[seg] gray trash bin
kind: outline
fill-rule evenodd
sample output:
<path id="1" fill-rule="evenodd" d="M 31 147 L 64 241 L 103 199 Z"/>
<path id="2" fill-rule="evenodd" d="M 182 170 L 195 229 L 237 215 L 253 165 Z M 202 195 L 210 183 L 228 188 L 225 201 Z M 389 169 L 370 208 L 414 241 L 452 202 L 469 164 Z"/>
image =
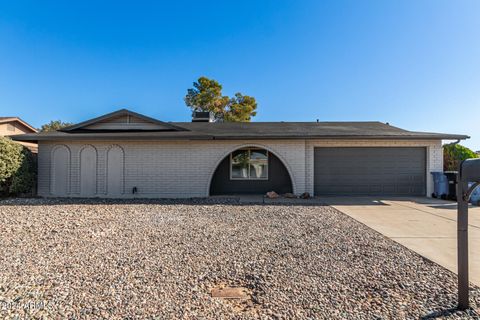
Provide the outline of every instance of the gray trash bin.
<path id="1" fill-rule="evenodd" d="M 447 176 L 442 172 L 431 172 L 434 182 L 434 192 L 432 193 L 432 197 L 436 198 L 447 199 L 447 197 L 449 190 L 449 184 Z"/>

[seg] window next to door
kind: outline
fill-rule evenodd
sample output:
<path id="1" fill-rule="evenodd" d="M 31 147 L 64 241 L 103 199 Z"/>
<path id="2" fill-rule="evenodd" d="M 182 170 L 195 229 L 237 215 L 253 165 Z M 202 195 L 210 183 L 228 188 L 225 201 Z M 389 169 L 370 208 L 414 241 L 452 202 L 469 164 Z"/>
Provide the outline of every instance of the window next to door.
<path id="1" fill-rule="evenodd" d="M 263 149 L 255 148 L 246 148 L 237 150 L 231 153 L 230 158 L 230 180 L 268 180 L 268 151 Z"/>

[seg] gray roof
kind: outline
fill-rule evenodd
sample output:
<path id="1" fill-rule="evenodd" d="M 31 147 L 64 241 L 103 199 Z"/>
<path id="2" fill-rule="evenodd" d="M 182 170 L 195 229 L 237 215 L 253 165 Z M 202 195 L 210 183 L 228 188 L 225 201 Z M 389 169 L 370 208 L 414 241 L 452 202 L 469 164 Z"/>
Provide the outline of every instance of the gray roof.
<path id="1" fill-rule="evenodd" d="M 54 132 L 27 134 L 12 136 L 13 140 L 26 141 L 59 141 L 82 140 L 233 140 L 256 139 L 456 139 L 466 139 L 470 137 L 464 135 L 407 131 L 381 122 L 245 122 L 241 123 L 223 122 L 164 122 L 124 109 L 117 111 L 70 126 Z M 160 124 L 162 129 L 156 130 L 89 130 L 88 126 L 94 123 L 111 119 L 123 115 L 133 115 L 151 123 Z"/>
<path id="2" fill-rule="evenodd" d="M 380 122 L 261 122 L 239 123 L 189 123 L 174 123 L 174 124 L 195 132 L 212 135 L 217 139 L 254 138 L 360 138 L 410 138 L 424 138 L 465 139 L 470 137 L 463 135 L 457 135 L 437 133 L 417 132 L 409 131 Z"/>
<path id="3" fill-rule="evenodd" d="M 450 139 L 454 140 L 470 138 L 466 135 L 408 131 L 380 122 L 261 122 L 239 123 L 176 122 L 170 124 L 186 130 L 158 131 L 137 131 L 133 132 L 97 131 L 62 132 L 58 131 L 45 133 L 27 134 L 13 136 L 14 140 L 26 141 L 71 140 L 231 140 L 254 139 Z"/>

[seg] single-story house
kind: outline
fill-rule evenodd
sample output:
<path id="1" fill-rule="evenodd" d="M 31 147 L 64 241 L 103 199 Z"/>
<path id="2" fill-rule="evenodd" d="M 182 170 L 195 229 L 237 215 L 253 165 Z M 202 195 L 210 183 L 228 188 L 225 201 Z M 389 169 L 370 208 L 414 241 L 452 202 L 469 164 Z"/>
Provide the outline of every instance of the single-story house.
<path id="1" fill-rule="evenodd" d="M 110 197 L 114 198 L 199 197 L 236 194 L 261 194 L 271 190 L 281 193 L 291 192 L 297 194 L 307 192 L 313 195 L 393 195 L 428 196 L 434 191 L 430 171 L 443 171 L 442 140 L 458 140 L 470 138 L 465 135 L 408 131 L 380 122 L 258 122 L 242 123 L 210 122 L 207 113 L 195 113 L 192 122 L 165 122 L 123 109 L 54 132 L 25 134 L 14 136 L 15 140 L 38 143 L 38 195 L 48 197 Z"/>
<path id="2" fill-rule="evenodd" d="M 0 136 L 2 137 L 6 136 L 9 137 L 13 135 L 28 133 L 37 133 L 37 129 L 32 126 L 18 117 L 0 117 Z M 35 153 L 37 152 L 37 144 L 30 142 L 18 142 L 23 145 Z"/>

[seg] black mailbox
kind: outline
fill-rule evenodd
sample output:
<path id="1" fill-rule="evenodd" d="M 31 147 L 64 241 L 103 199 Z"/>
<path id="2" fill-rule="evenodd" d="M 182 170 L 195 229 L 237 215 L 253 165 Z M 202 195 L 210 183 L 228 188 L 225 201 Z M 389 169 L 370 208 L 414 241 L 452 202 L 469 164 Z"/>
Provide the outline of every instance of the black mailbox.
<path id="1" fill-rule="evenodd" d="M 469 292 L 468 247 L 468 203 L 470 196 L 473 191 L 480 183 L 480 159 L 468 159 L 460 163 L 459 168 L 457 191 L 458 212 L 457 213 L 457 237 L 458 289 L 458 309 L 465 309 L 469 308 Z M 471 182 L 475 183 L 469 188 L 468 184 Z"/>

